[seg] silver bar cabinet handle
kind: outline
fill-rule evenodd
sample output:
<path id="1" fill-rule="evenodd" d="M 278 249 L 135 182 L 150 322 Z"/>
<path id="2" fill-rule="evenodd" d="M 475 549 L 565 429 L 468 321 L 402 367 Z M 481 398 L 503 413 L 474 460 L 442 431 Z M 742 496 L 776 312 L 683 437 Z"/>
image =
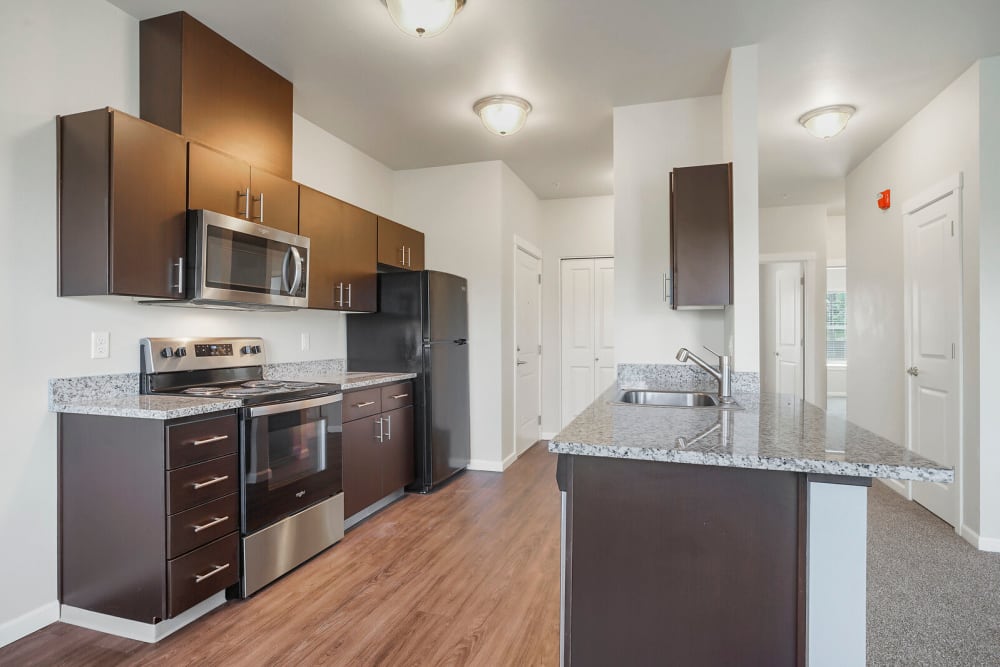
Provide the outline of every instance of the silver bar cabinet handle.
<path id="1" fill-rule="evenodd" d="M 357 408 L 361 408 L 370 406 L 375 404 L 375 401 L 368 401 L 361 403 L 355 404 L 356 409 Z"/>
<path id="2" fill-rule="evenodd" d="M 401 266 L 406 266 L 406 246 L 402 244 L 401 249 Z"/>
<path id="3" fill-rule="evenodd" d="M 407 393 L 402 393 L 404 394 L 399 394 L 391 396 L 392 399 L 397 400 L 401 399 L 402 398 L 408 397 L 410 395 Z"/>
<path id="4" fill-rule="evenodd" d="M 229 438 L 229 435 L 217 435 L 204 439 L 191 441 L 193 446 L 199 446 L 226 440 Z"/>
<path id="5" fill-rule="evenodd" d="M 386 430 L 386 439 L 391 441 L 391 415 L 387 415 L 383 418 L 387 421 Z"/>
<path id="6" fill-rule="evenodd" d="M 347 283 L 347 307 L 350 308 L 352 307 L 352 283 Z"/>
<path id="7" fill-rule="evenodd" d="M 406 258 L 406 264 L 408 267 L 412 267 L 412 248 L 408 247 L 406 249 L 407 260 Z"/>
<path id="8" fill-rule="evenodd" d="M 179 257 L 176 264 L 178 273 L 177 278 L 176 287 L 178 294 L 183 295 L 184 293 L 184 266 L 185 262 L 184 257 Z"/>
<path id="9" fill-rule="evenodd" d="M 213 520 L 205 524 L 193 526 L 193 532 L 198 533 L 212 527 L 229 520 L 229 515 L 221 517 L 214 517 Z"/>
<path id="10" fill-rule="evenodd" d="M 379 418 L 375 420 L 379 427 L 379 433 L 375 438 L 380 442 L 385 442 L 385 437 L 383 427 L 383 418 Z"/>
<path id="11" fill-rule="evenodd" d="M 261 223 L 265 222 L 264 221 L 264 194 L 262 191 L 258 197 L 252 199 L 254 201 L 259 203 L 259 214 L 256 216 L 254 216 L 250 219 L 256 220 Z"/>
<path id="12" fill-rule="evenodd" d="M 241 199 L 245 201 L 244 210 L 238 213 L 248 220 L 250 216 L 250 203 L 251 199 L 250 194 L 250 188 L 248 187 L 243 191 L 237 191 L 238 200 L 238 204 Z"/>
<path id="13" fill-rule="evenodd" d="M 334 304 L 340 307 L 343 307 L 343 282 L 338 283 L 339 298 L 335 300 Z"/>
<path id="14" fill-rule="evenodd" d="M 210 480 L 205 482 L 197 483 L 193 484 L 193 488 L 196 490 L 210 486 L 229 479 L 229 475 L 224 475 L 222 476 L 218 476 Z"/>
<path id="15" fill-rule="evenodd" d="M 225 570 L 231 566 L 227 563 L 216 567 L 211 571 L 203 575 L 195 575 L 195 582 L 199 583 Z"/>

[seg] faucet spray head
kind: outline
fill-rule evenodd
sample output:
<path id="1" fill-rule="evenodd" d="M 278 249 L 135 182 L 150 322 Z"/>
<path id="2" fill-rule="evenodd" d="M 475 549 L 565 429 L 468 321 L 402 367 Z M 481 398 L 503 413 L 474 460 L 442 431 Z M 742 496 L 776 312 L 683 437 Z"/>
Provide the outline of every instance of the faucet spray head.
<path id="1" fill-rule="evenodd" d="M 689 351 L 685 348 L 681 348 L 676 355 L 676 359 L 680 362 L 684 363 L 688 361 L 689 355 Z"/>

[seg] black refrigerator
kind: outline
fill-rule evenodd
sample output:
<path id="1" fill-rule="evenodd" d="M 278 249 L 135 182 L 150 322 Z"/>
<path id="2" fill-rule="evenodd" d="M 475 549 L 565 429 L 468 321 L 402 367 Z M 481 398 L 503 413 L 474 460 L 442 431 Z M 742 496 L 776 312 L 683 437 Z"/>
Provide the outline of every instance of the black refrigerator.
<path id="1" fill-rule="evenodd" d="M 426 493 L 467 467 L 471 453 L 467 284 L 466 278 L 436 271 L 379 273 L 379 313 L 350 315 L 347 319 L 347 370 L 415 372 L 415 481 L 407 490 Z"/>

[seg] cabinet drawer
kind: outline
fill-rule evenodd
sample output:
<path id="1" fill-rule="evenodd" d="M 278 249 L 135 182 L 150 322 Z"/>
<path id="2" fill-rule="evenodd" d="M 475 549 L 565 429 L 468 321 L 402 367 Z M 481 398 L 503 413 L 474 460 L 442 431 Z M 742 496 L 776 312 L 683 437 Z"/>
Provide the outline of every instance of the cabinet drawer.
<path id="1" fill-rule="evenodd" d="M 239 528 L 239 507 L 237 494 L 232 494 L 169 517 L 167 539 L 168 558 L 174 558 L 234 531 Z"/>
<path id="2" fill-rule="evenodd" d="M 167 468 L 173 469 L 216 458 L 237 452 L 238 442 L 237 419 L 234 414 L 223 417 L 174 425 L 167 428 Z"/>
<path id="3" fill-rule="evenodd" d="M 344 395 L 343 406 L 343 421 L 347 422 L 376 414 L 382 411 L 381 400 L 381 390 L 378 388 L 364 390 L 351 392 Z"/>
<path id="4" fill-rule="evenodd" d="M 167 472 L 168 514 L 175 514 L 224 496 L 236 493 L 238 486 L 238 466 L 236 454 Z"/>
<path id="5" fill-rule="evenodd" d="M 393 410 L 413 404 L 413 386 L 411 382 L 406 382 L 381 388 L 382 411 L 385 412 Z"/>
<path id="6" fill-rule="evenodd" d="M 172 618 L 214 594 L 236 583 L 239 575 L 238 550 L 239 541 L 238 534 L 234 532 L 179 558 L 167 561 L 168 609 L 168 617 Z"/>

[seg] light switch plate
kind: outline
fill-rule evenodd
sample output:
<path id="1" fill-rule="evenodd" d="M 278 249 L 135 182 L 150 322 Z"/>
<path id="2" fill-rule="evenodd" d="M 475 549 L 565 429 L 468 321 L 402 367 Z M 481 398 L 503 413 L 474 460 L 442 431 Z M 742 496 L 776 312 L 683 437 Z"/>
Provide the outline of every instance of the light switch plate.
<path id="1" fill-rule="evenodd" d="M 106 331 L 93 331 L 91 334 L 91 359 L 104 359 L 109 358 L 110 344 L 110 334 Z"/>

